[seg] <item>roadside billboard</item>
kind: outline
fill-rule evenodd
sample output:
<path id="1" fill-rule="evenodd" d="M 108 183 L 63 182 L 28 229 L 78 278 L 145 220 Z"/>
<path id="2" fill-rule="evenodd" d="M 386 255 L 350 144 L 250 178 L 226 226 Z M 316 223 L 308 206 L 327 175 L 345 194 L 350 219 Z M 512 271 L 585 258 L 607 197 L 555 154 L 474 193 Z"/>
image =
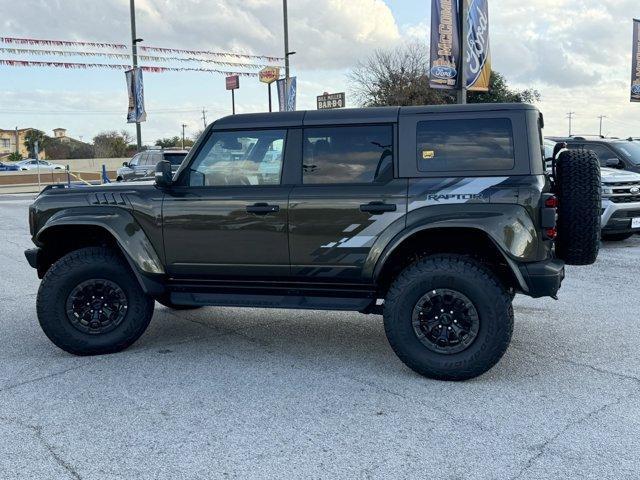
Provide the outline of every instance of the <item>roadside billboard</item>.
<path id="1" fill-rule="evenodd" d="M 458 0 L 432 0 L 431 30 L 430 65 L 430 87 L 438 89 L 458 89 L 458 74 L 460 67 L 460 44 Z"/>
<path id="2" fill-rule="evenodd" d="M 640 102 L 640 20 L 634 18 L 633 25 L 634 25 L 633 32 L 633 43 L 632 66 L 631 93 L 631 102 Z"/>
<path id="3" fill-rule="evenodd" d="M 346 95 L 344 92 L 332 94 L 326 93 L 320 96 L 317 96 L 317 109 L 320 110 L 342 108 L 344 108 L 346 104 Z"/>

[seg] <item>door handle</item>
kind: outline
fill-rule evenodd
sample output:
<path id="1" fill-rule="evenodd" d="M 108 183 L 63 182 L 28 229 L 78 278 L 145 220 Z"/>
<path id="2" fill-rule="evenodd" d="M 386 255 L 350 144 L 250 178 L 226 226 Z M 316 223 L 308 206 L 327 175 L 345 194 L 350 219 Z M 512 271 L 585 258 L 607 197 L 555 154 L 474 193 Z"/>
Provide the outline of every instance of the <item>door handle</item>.
<path id="1" fill-rule="evenodd" d="M 389 204 L 382 202 L 372 202 L 368 204 L 364 204 L 360 205 L 360 211 L 366 213 L 379 214 L 387 212 L 394 212 L 398 209 L 396 204 Z"/>
<path id="2" fill-rule="evenodd" d="M 266 203 L 257 203 L 246 207 L 247 213 L 252 213 L 258 215 L 266 215 L 270 213 L 277 213 L 280 209 L 279 205 L 270 205 Z"/>

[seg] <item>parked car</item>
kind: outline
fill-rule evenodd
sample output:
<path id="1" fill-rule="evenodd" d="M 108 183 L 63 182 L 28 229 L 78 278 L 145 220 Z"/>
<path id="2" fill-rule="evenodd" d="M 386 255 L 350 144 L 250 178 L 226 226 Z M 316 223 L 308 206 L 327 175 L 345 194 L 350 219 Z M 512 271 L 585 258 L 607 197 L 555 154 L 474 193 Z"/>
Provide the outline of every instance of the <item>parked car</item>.
<path id="1" fill-rule="evenodd" d="M 575 136 L 571 137 L 548 137 L 550 140 L 558 142 L 566 142 L 569 149 L 586 149 L 592 151 L 598 156 L 601 166 L 640 173 L 640 140 L 631 138 L 625 139 L 598 137 L 590 137 Z"/>
<path id="2" fill-rule="evenodd" d="M 632 171 L 622 170 L 601 166 L 602 188 L 602 216 L 601 220 L 602 232 L 602 239 L 606 241 L 623 241 L 640 232 L 640 174 Z M 545 158 L 551 159 L 557 141 L 547 138 L 544 143 L 545 149 Z M 611 164 L 599 155 L 609 155 L 611 151 L 607 148 L 606 153 L 596 147 L 594 152 L 598 157 L 601 165 Z M 590 150 L 594 145 L 587 142 L 583 148 Z M 551 168 L 548 162 L 547 167 Z"/>
<path id="3" fill-rule="evenodd" d="M 593 263 L 598 255 L 601 196 L 599 164 L 593 153 L 575 150 L 562 155 L 556 167 L 561 174 L 555 192 L 545 170 L 541 144 L 543 119 L 536 107 L 520 104 L 478 104 L 464 105 L 397 107 L 235 115 L 215 121 L 174 175 L 170 161 L 157 164 L 154 183 L 116 183 L 80 189 L 47 187 L 30 208 L 29 222 L 35 248 L 24 253 L 42 280 L 37 299 L 38 320 L 48 338 L 65 351 L 80 355 L 106 354 L 126 349 L 142 335 L 153 316 L 154 300 L 176 310 L 212 305 L 225 306 L 355 311 L 367 314 L 383 314 L 385 330 L 393 350 L 406 365 L 421 374 L 435 379 L 463 380 L 482 374 L 498 362 L 508 347 L 514 327 L 513 297 L 517 292 L 532 297 L 556 296 L 565 274 L 565 264 L 584 265 Z"/>
<path id="4" fill-rule="evenodd" d="M 0 171 L 18 171 L 20 170 L 19 166 L 15 163 L 6 163 L 0 162 Z"/>
<path id="5" fill-rule="evenodd" d="M 156 165 L 161 161 L 165 160 L 170 162 L 174 172 L 177 171 L 182 162 L 188 154 L 188 150 L 167 149 L 161 150 L 148 150 L 137 154 L 128 162 L 123 163 L 123 166 L 117 170 L 116 181 L 130 181 L 153 180 Z"/>
<path id="6" fill-rule="evenodd" d="M 39 168 L 41 172 L 42 171 L 65 170 L 65 166 L 64 165 L 52 163 L 44 160 L 28 159 L 16 163 L 19 167 L 19 170 L 23 171 L 36 170 Z"/>

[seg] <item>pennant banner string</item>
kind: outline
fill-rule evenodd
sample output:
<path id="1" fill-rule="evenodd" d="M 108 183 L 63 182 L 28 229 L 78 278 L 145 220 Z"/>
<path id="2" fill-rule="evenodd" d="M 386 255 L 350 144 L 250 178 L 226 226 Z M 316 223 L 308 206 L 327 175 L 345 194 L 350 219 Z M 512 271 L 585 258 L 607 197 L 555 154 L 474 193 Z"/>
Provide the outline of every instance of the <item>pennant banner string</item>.
<path id="1" fill-rule="evenodd" d="M 78 46 L 117 50 L 124 50 L 128 48 L 126 44 L 121 44 L 98 42 L 74 41 L 64 40 L 52 40 L 25 38 L 6 37 L 0 37 L 0 43 L 11 44 L 33 45 L 56 46 Z M 138 46 L 141 51 L 149 52 L 178 54 L 185 55 L 201 55 L 230 58 L 237 58 L 265 60 L 271 62 L 280 62 L 284 61 L 284 57 L 245 54 L 228 52 L 222 52 L 202 50 L 196 50 L 180 49 L 150 46 Z"/>
<path id="2" fill-rule="evenodd" d="M 53 50 L 13 48 L 0 47 L 0 52 L 17 55 L 21 54 L 43 56 L 72 56 L 101 57 L 117 59 L 129 59 L 131 55 L 122 53 L 91 52 L 81 51 Z M 142 55 L 138 54 L 138 58 L 143 61 L 162 62 L 201 62 L 233 67 L 252 69 L 257 69 L 269 66 L 265 64 L 260 64 L 208 59 L 201 59 L 193 57 L 172 57 L 160 56 Z"/>
<path id="3" fill-rule="evenodd" d="M 129 65 L 119 64 L 87 63 L 76 63 L 41 61 L 34 61 L 16 60 L 0 59 L 0 66 L 23 67 L 43 67 L 73 69 L 100 69 L 127 70 L 133 68 Z M 228 76 L 236 75 L 247 77 L 257 77 L 260 75 L 256 72 L 240 72 L 201 68 L 189 67 L 175 67 L 153 66 L 141 66 L 140 68 L 145 72 L 155 73 L 174 72 L 183 72 L 187 71 L 217 74 Z"/>

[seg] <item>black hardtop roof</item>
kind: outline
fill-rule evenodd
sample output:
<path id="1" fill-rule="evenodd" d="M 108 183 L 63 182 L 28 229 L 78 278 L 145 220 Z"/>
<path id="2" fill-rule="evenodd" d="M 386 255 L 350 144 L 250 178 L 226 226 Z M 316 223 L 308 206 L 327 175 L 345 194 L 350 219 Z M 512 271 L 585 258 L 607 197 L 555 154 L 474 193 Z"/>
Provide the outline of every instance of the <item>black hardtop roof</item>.
<path id="1" fill-rule="evenodd" d="M 297 111 L 293 112 L 256 113 L 231 115 L 217 120 L 214 124 L 215 129 L 245 128 L 288 127 L 307 125 L 315 125 L 379 123 L 388 123 L 397 122 L 399 115 L 450 113 L 530 110 L 538 110 L 533 105 L 521 103 L 486 103 L 484 104 L 445 105 L 352 108 L 344 109 Z"/>

